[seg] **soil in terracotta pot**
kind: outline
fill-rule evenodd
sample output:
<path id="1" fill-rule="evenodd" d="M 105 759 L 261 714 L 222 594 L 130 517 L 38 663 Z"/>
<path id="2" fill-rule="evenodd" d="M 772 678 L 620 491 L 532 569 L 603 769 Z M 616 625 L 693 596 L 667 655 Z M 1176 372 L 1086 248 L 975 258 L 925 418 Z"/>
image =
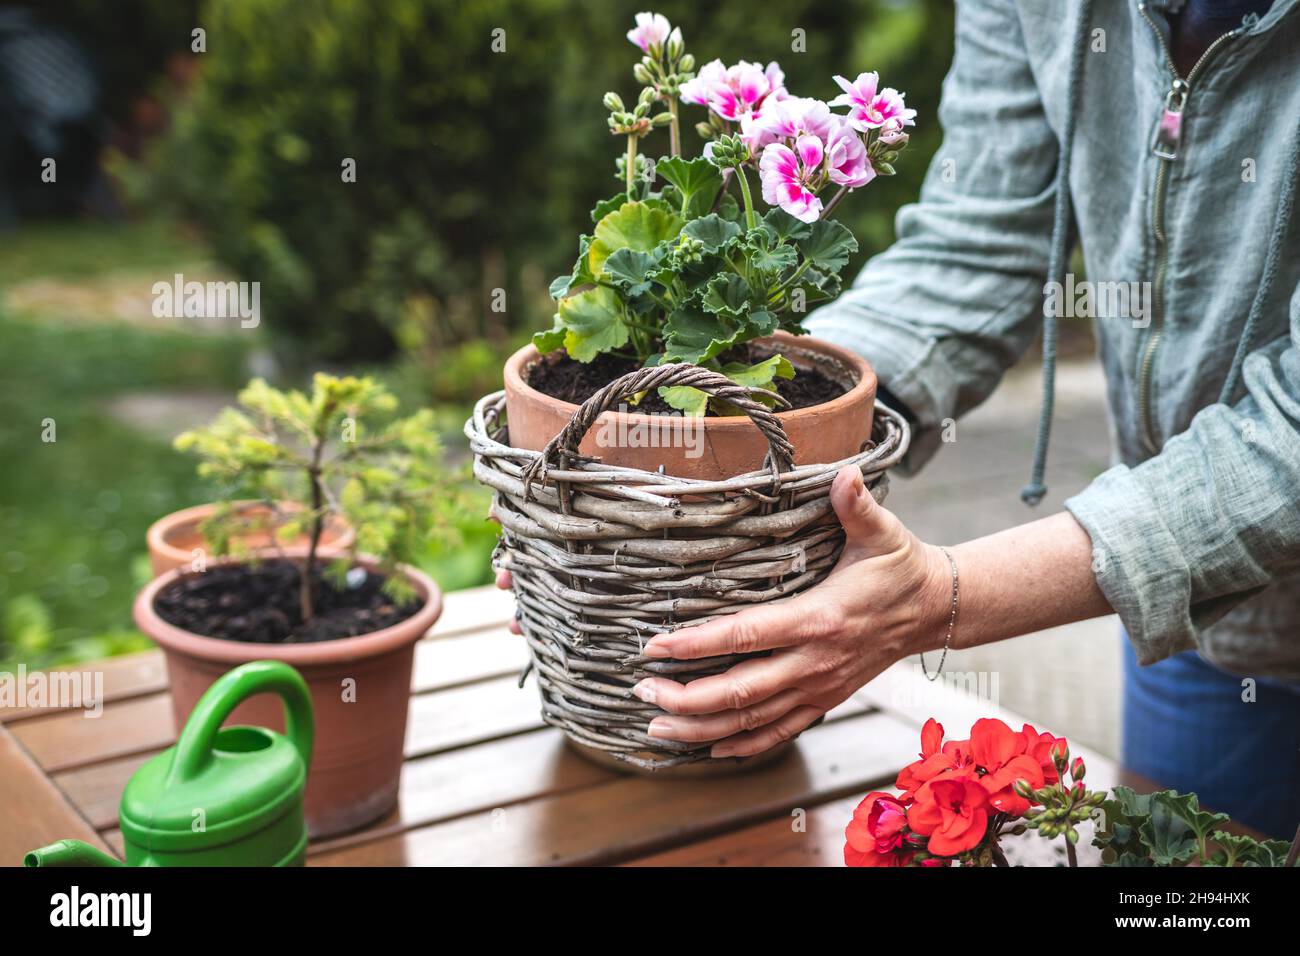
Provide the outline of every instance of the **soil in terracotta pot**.
<path id="1" fill-rule="evenodd" d="M 578 363 L 561 350 L 532 366 L 528 373 L 528 384 L 546 395 L 579 405 L 601 388 L 623 375 L 641 368 L 636 360 L 605 353 L 588 363 Z M 813 368 L 798 370 L 794 379 L 777 379 L 777 391 L 795 409 L 810 407 L 828 402 L 844 394 L 848 388 Z M 771 352 L 762 352 L 745 344 L 719 357 L 722 362 L 738 361 L 752 364 L 769 357 Z M 680 414 L 656 394 L 648 394 L 636 405 L 635 412 L 651 414 Z"/>
<path id="2" fill-rule="evenodd" d="M 275 644 L 312 643 L 372 633 L 411 617 L 422 606 L 418 599 L 404 605 L 395 603 L 382 589 L 385 577 L 373 572 L 353 573 L 352 585 L 340 591 L 317 570 L 314 618 L 303 624 L 299 603 L 299 565 L 280 559 L 251 564 L 218 564 L 203 572 L 185 575 L 158 593 L 153 606 L 163 621 L 195 634 L 241 642 Z"/>

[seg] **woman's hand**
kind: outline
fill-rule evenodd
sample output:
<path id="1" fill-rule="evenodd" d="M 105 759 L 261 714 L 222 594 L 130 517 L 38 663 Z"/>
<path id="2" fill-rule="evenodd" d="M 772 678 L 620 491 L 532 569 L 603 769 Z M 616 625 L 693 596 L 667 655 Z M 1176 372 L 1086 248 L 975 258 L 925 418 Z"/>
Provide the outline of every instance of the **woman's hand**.
<path id="1" fill-rule="evenodd" d="M 693 742 L 719 741 L 710 749 L 714 758 L 757 754 L 793 737 L 903 656 L 942 645 L 951 609 L 952 571 L 940 549 L 921 542 L 867 493 L 859 470 L 848 465 L 837 474 L 830 491 L 831 503 L 848 536 L 842 556 L 830 575 L 820 584 L 794 598 L 761 606 L 653 638 L 644 649 L 646 657 L 688 659 L 770 650 L 771 656 L 743 661 L 724 673 L 683 684 L 661 677 L 644 678 L 632 691 L 641 699 L 657 705 L 673 716 L 654 717 L 648 728 L 651 736 Z"/>

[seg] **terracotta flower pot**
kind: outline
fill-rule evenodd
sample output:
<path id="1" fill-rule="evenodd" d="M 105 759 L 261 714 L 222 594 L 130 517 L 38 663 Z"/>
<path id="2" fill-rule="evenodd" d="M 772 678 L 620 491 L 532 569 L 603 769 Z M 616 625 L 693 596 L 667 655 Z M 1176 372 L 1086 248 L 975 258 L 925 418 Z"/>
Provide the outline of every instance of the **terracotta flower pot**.
<path id="1" fill-rule="evenodd" d="M 662 465 L 666 473 L 678 477 L 718 480 L 760 469 L 767 450 L 766 440 L 747 417 L 711 417 L 693 421 L 701 428 L 673 433 L 662 416 L 607 411 L 589 431 L 579 447 L 582 453 L 598 457 L 605 463 L 653 471 Z M 867 360 L 851 352 L 815 338 L 778 332 L 772 339 L 759 340 L 758 345 L 771 345 L 800 369 L 814 368 L 849 388 L 845 394 L 820 405 L 784 412 L 777 416 L 794 446 L 796 464 L 830 463 L 858 454 L 871 433 L 877 379 Z M 503 368 L 510 442 L 515 447 L 540 451 L 568 422 L 579 406 L 541 393 L 527 384 L 529 368 L 544 359 L 531 344 L 513 354 Z"/>
<path id="2" fill-rule="evenodd" d="M 711 417 L 694 421 L 702 427 L 675 440 L 672 431 L 664 431 L 665 416 L 607 411 L 588 432 L 578 448 L 608 464 L 653 471 L 661 467 L 675 477 L 720 480 L 760 469 L 768 449 L 767 440 L 748 417 Z M 844 394 L 821 405 L 784 412 L 777 416 L 795 449 L 795 464 L 833 463 L 856 455 L 871 436 L 877 379 L 868 362 L 859 355 L 815 338 L 779 332 L 773 338 L 757 341 L 786 356 L 799 371 L 814 368 L 847 387 Z M 503 369 L 510 445 L 540 451 L 568 423 L 580 406 L 544 394 L 527 384 L 529 369 L 544 359 L 531 344 L 512 355 Z M 690 777 L 729 774 L 760 767 L 788 752 L 788 743 L 751 758 L 689 764 L 653 773 Z M 590 760 L 623 772 L 649 773 L 566 736 L 567 744 Z M 659 434 L 660 441 L 645 442 L 645 437 Z"/>
<path id="3" fill-rule="evenodd" d="M 175 725 L 179 732 L 202 693 L 227 670 L 250 661 L 268 659 L 290 663 L 304 676 L 313 697 L 315 741 L 305 792 L 305 813 L 310 833 L 315 839 L 356 829 L 384 815 L 395 805 L 402 766 L 415 643 L 425 635 L 440 615 L 443 596 L 434 582 L 419 571 L 404 565 L 402 569 L 424 602 L 415 615 L 397 624 L 371 634 L 307 644 L 266 644 L 231 641 L 190 633 L 161 620 L 153 605 L 158 594 L 185 573 L 172 569 L 154 580 L 138 594 L 134 607 L 136 625 L 163 648 L 167 661 Z M 275 695 L 258 695 L 236 707 L 228 722 L 283 730 L 282 707 Z M 372 560 L 363 557 L 358 562 L 369 569 L 376 567 Z M 289 556 L 301 555 L 301 549 L 285 550 Z"/>
<path id="4" fill-rule="evenodd" d="M 146 536 L 153 573 L 155 577 L 177 568 L 189 568 L 194 560 L 194 551 L 206 549 L 207 543 L 200 529 L 201 524 L 213 515 L 217 506 L 213 504 L 203 504 L 175 512 L 158 519 L 149 527 Z M 350 548 L 354 540 L 354 531 L 340 519 L 332 519 L 326 522 L 320 545 L 329 552 Z M 235 536 L 238 543 L 251 551 L 269 547 L 274 543 L 270 531 Z M 260 502 L 234 502 L 256 518 L 269 517 L 270 509 Z M 301 510 L 301 506 L 291 502 L 280 505 L 282 509 L 288 511 Z M 307 542 L 304 535 L 299 543 L 305 546 Z"/>

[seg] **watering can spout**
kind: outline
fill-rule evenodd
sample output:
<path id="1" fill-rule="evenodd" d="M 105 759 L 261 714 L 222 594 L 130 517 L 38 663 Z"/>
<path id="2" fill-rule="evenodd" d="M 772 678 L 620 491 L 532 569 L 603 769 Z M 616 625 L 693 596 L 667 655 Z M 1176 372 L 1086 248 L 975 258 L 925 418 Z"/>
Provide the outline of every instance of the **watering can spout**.
<path id="1" fill-rule="evenodd" d="M 118 867 L 125 866 L 121 861 L 83 842 L 69 839 L 59 841 L 27 853 L 24 858 L 24 867 Z"/>

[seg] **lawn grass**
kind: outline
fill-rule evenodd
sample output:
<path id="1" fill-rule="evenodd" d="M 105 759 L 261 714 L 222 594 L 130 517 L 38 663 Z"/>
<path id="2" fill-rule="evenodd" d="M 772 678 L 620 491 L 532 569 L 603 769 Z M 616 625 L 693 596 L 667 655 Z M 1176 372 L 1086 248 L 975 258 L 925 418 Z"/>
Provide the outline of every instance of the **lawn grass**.
<path id="1" fill-rule="evenodd" d="M 131 632 L 130 606 L 143 575 L 147 580 L 146 529 L 159 515 L 212 497 L 196 475 L 193 462 L 177 454 L 166 444 L 113 419 L 103 411 L 104 400 L 122 391 L 153 387 L 237 388 L 243 377 L 245 343 L 235 338 L 140 329 L 121 324 L 31 322 L 0 311 L 0 378 L 0 458 L 0 585 L 0 668 L 19 659 L 32 668 L 90 658 L 143 645 Z"/>
<path id="2" fill-rule="evenodd" d="M 144 531 L 159 516 L 213 498 L 214 490 L 196 476 L 194 459 L 176 453 L 165 440 L 139 431 L 107 413 L 109 400 L 126 392 L 193 389 L 235 391 L 246 381 L 248 352 L 258 338 L 245 332 L 219 334 L 151 323 L 141 324 L 59 312 L 65 301 L 84 311 L 84 297 L 52 295 L 49 302 L 25 310 L 8 307 L 0 288 L 0 670 L 12 672 L 20 661 L 30 669 L 99 658 L 150 646 L 131 624 L 131 606 L 136 592 L 150 577 Z M 205 246 L 163 221 L 122 224 L 75 223 L 37 225 L 0 241 L 0 274 L 9 289 L 39 280 L 67 289 L 114 288 L 121 276 L 132 287 L 141 275 L 189 271 L 212 261 Z M 431 551 L 420 563 L 447 591 L 488 582 L 496 527 L 484 521 L 489 495 L 475 486 L 476 507 L 457 522 L 463 540 L 455 547 Z M 467 402 L 439 401 L 439 421 L 448 447 L 455 447 L 468 406 Z M 409 408 L 441 396 L 413 391 L 408 372 L 366 369 L 393 381 Z"/>

